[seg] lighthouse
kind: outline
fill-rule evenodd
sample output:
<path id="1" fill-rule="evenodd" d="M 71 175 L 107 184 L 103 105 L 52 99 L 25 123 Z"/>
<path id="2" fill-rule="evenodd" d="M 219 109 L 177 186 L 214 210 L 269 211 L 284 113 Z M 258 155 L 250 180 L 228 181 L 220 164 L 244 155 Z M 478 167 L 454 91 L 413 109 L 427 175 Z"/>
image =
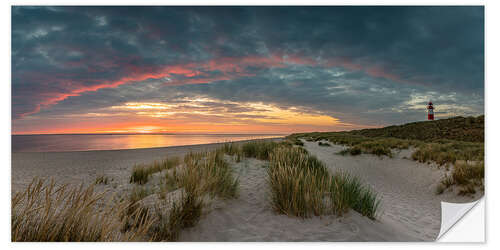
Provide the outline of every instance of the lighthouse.
<path id="1" fill-rule="evenodd" d="M 433 105 L 433 104 L 430 100 L 427 107 L 428 113 L 428 120 L 434 120 L 434 113 L 433 108 L 434 110 Z"/>

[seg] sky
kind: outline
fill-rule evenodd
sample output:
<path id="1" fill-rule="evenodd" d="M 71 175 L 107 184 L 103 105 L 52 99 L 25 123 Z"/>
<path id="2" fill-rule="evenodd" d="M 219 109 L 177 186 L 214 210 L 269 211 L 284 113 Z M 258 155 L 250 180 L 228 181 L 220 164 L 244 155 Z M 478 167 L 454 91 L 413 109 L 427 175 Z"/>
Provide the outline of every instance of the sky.
<path id="1" fill-rule="evenodd" d="M 76 133 L 284 133 L 318 131 L 336 131 L 376 127 L 426 120 L 426 102 L 434 102 L 436 118 L 484 115 L 484 8 L 479 6 L 445 7 L 335 6 L 327 7 L 92 7 L 12 6 L 11 54 L 12 84 L 12 134 Z"/>

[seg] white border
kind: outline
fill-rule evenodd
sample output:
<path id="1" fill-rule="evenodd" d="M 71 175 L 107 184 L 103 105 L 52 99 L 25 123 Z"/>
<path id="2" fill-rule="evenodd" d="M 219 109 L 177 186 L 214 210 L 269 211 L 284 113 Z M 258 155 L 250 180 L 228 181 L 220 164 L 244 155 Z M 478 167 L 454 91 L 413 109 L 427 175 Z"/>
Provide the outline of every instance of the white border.
<path id="1" fill-rule="evenodd" d="M 278 249 L 302 249 L 306 247 L 328 248 L 347 247 L 355 249 L 363 249 L 367 246 L 385 250 L 389 248 L 398 249 L 418 249 L 430 247 L 435 247 L 459 249 L 468 249 L 482 245 L 470 244 L 400 243 L 276 243 L 180 243 L 163 244 L 153 243 L 122 244 L 118 243 L 106 244 L 97 243 L 75 244 L 56 244 L 52 243 L 36 244 L 31 243 L 17 244 L 10 243 L 10 125 L 11 109 L 10 64 L 11 60 L 10 49 L 10 29 L 11 25 L 10 12 L 11 5 L 250 5 L 364 5 L 485 5 L 486 19 L 486 85 L 485 108 L 487 129 L 486 130 L 486 182 L 487 192 L 500 189 L 496 180 L 498 176 L 498 152 L 500 136 L 496 125 L 500 125 L 497 115 L 494 111 L 500 106 L 500 98 L 496 98 L 496 94 L 500 94 L 499 88 L 500 80 L 498 76 L 500 39 L 497 31 L 500 23 L 500 14 L 499 1 L 491 0 L 486 1 L 472 0 L 444 0 L 434 1 L 430 0 L 410 1 L 397 0 L 383 1 L 347 1 L 343 0 L 337 1 L 313 0 L 304 1 L 294 0 L 290 1 L 282 0 L 265 1 L 261 0 L 218 0 L 208 1 L 194 0 L 172 1 L 150 0 L 143 1 L 137 0 L 114 0 L 100 1 L 92 0 L 86 1 L 78 0 L 74 1 L 58 0 L 34 1 L 36 0 L 24 1 L 14 0 L 2 4 L 1 15 L 3 19 L 1 25 L 4 37 L 1 41 L 3 50 L 7 52 L 2 59 L 3 81 L 0 85 L 0 117 L 2 118 L 0 140 L 1 154 L 3 162 L 2 197 L 1 230 L 0 237 L 4 246 L 15 248 L 67 249 L 69 247 L 76 249 L 87 248 L 97 248 L 128 249 L 141 247 L 156 248 L 173 248 L 178 249 L 215 247 L 223 249 L 250 249 L 261 246 L 270 247 Z M 493 228 L 497 225 L 500 212 L 497 195 L 489 194 L 485 204 L 488 208 L 488 220 L 486 233 L 487 247 L 499 249 L 498 229 Z M 460 222 L 445 236 L 449 238 L 463 239 L 470 234 L 471 224 Z M 470 214 L 473 219 L 477 210 L 482 206 L 476 206 Z M 472 219 L 473 226 L 481 221 Z M 457 236 L 452 235 L 457 231 L 461 232 Z M 484 210 L 478 216 L 485 215 Z"/>

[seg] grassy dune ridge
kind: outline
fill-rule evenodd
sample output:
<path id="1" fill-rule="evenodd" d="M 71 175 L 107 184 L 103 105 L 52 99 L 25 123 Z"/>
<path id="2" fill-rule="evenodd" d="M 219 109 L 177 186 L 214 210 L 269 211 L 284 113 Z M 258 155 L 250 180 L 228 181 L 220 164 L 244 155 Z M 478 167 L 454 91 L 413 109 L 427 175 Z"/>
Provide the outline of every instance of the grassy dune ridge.
<path id="1" fill-rule="evenodd" d="M 366 129 L 350 131 L 351 134 L 356 135 L 360 135 L 368 137 L 390 137 L 402 139 L 416 140 L 428 142 L 435 142 L 445 139 L 455 141 L 477 142 L 484 143 L 484 115 L 474 117 L 454 117 L 446 119 L 441 119 L 433 121 L 426 121 L 409 123 L 401 125 L 397 125 L 374 129 Z"/>
<path id="2" fill-rule="evenodd" d="M 407 149 L 411 147 L 415 148 L 411 158 L 416 161 L 427 163 L 433 162 L 439 166 L 443 166 L 447 169 L 452 168 L 451 173 L 443 177 L 442 184 L 435 190 L 438 194 L 455 184 L 460 187 L 459 194 L 475 193 L 475 186 L 484 189 L 484 115 L 476 117 L 457 117 L 433 121 L 418 122 L 375 129 L 369 129 L 340 132 L 319 132 L 291 134 L 287 138 L 292 141 L 303 139 L 310 141 L 319 141 L 326 140 L 336 144 L 346 145 L 347 148 L 337 153 L 344 155 L 358 155 L 364 153 L 392 157 L 394 150 Z"/>
<path id="3" fill-rule="evenodd" d="M 12 241 L 176 241 L 183 229 L 195 226 L 201 218 L 208 199 L 233 199 L 238 197 L 238 181 L 233 174 L 231 163 L 238 162 L 247 157 L 269 161 L 268 172 L 272 205 L 277 212 L 305 218 L 314 215 L 336 214 L 341 215 L 352 209 L 374 220 L 380 202 L 377 194 L 354 177 L 344 173 L 329 174 L 324 164 L 301 147 L 294 145 L 293 141 L 274 142 L 262 140 L 248 142 L 241 145 L 228 143 L 213 151 L 186 154 L 183 161 L 174 157 L 146 164 L 137 165 L 132 169 L 128 193 L 118 193 L 110 197 L 93 192 L 95 185 L 107 185 L 108 177 L 100 176 L 88 187 L 71 188 L 67 185 L 57 185 L 53 182 L 47 182 L 36 179 L 22 192 L 16 193 L 12 198 Z M 143 202 L 146 198 L 155 201 L 153 205 Z M 176 199 L 171 199 L 175 193 L 180 194 Z M 231 157 L 231 162 L 227 161 L 227 157 Z"/>

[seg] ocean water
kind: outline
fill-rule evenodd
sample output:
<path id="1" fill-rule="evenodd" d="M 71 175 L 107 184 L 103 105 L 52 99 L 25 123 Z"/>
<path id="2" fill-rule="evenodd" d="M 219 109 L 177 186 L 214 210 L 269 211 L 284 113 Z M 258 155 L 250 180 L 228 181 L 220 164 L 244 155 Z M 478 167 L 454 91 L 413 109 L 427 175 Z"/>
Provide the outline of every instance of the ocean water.
<path id="1" fill-rule="evenodd" d="M 226 134 L 198 134 L 200 135 L 186 134 L 76 134 L 66 134 L 64 135 L 12 135 L 12 152 L 51 152 L 74 151 L 105 150 L 128 149 L 146 148 L 175 146 L 204 144 L 255 139 L 283 137 L 285 135 L 270 135 Z"/>

